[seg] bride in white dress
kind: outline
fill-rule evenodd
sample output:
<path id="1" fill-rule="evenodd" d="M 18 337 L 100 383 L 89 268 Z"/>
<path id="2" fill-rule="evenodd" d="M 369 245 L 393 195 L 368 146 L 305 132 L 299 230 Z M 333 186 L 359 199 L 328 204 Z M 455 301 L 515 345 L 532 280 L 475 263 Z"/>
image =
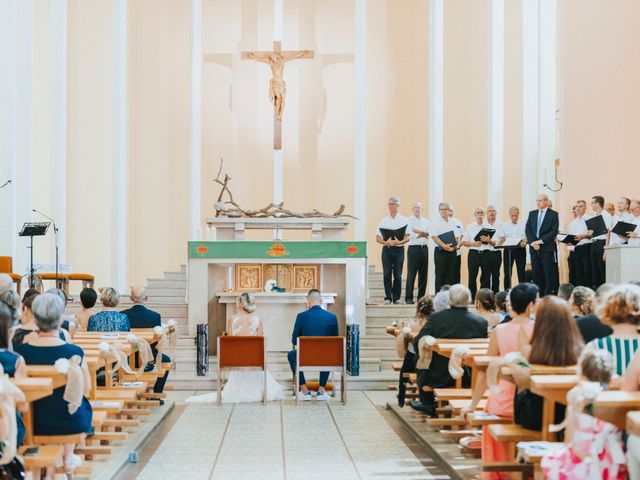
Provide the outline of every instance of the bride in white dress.
<path id="1" fill-rule="evenodd" d="M 222 403 L 231 403 L 262 402 L 264 394 L 264 382 L 265 376 L 262 371 L 240 371 L 231 371 L 222 392 Z M 254 314 L 256 308 L 252 296 L 247 293 L 242 293 L 237 299 L 237 314 L 227 323 L 227 334 L 238 336 L 264 336 L 263 324 L 260 318 Z M 267 401 L 283 400 L 283 389 L 268 371 L 266 375 L 267 385 Z M 193 396 L 186 400 L 190 403 L 208 403 L 217 401 L 217 394 L 213 392 L 208 394 Z"/>

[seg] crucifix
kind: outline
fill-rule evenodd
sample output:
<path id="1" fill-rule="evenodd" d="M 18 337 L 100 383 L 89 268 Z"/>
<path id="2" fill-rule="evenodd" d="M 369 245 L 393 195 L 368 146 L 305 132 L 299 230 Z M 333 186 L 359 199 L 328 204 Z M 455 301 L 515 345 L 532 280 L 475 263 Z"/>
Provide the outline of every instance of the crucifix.
<path id="1" fill-rule="evenodd" d="M 285 64 L 290 61 L 300 59 L 310 59 L 314 58 L 314 52 L 310 50 L 288 51 L 281 51 L 281 41 L 274 41 L 274 46 L 273 51 L 258 51 L 242 52 L 242 60 L 254 60 L 259 62 L 268 64 L 272 71 L 272 77 L 270 81 L 269 92 L 270 100 L 274 107 L 274 150 L 282 150 L 282 116 L 285 104 L 286 92 L 286 84 L 283 77 Z"/>

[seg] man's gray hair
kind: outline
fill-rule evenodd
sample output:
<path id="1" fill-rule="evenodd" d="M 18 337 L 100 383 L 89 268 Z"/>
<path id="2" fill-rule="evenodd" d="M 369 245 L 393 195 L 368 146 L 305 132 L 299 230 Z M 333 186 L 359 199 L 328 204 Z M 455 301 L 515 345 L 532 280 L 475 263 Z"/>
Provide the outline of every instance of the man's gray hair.
<path id="1" fill-rule="evenodd" d="M 322 296 L 319 290 L 315 289 L 310 289 L 307 295 L 307 298 L 310 303 L 317 304 L 322 304 Z"/>
<path id="2" fill-rule="evenodd" d="M 452 207 L 450 203 L 444 201 L 439 203 L 438 208 L 439 209 L 443 207 L 445 207 L 449 210 L 452 210 Z"/>
<path id="3" fill-rule="evenodd" d="M 449 306 L 456 308 L 466 308 L 471 302 L 472 297 L 469 289 L 461 284 L 457 284 L 452 286 L 449 290 Z"/>
<path id="4" fill-rule="evenodd" d="M 9 275 L 5 273 L 1 273 L 0 276 L 0 292 L 13 289 L 12 288 L 13 282 L 13 280 Z"/>
<path id="5" fill-rule="evenodd" d="M 388 203 L 391 203 L 399 206 L 400 204 L 400 198 L 397 196 L 393 196 L 389 197 Z"/>
<path id="6" fill-rule="evenodd" d="M 486 210 L 492 209 L 497 211 L 497 207 L 495 205 L 491 204 L 489 204 L 488 206 L 487 204 Z"/>
<path id="7" fill-rule="evenodd" d="M 56 288 L 48 289 L 45 293 L 53 294 L 59 297 L 63 303 L 65 306 L 67 302 L 67 297 L 65 293 L 61 290 Z"/>
<path id="8" fill-rule="evenodd" d="M 445 310 L 449 308 L 449 290 L 444 290 L 446 291 L 441 291 L 436 294 L 433 301 L 434 309 L 435 312 Z"/>
<path id="9" fill-rule="evenodd" d="M 515 211 L 520 212 L 520 211 L 519 207 L 515 206 L 513 206 L 509 208 L 509 212 L 510 214 Z"/>
<path id="10" fill-rule="evenodd" d="M 37 323 L 39 330 L 43 332 L 47 332 L 54 331 L 59 328 L 61 318 L 64 312 L 64 303 L 58 295 L 51 293 L 47 293 L 37 296 L 32 305 L 32 311 Z"/>

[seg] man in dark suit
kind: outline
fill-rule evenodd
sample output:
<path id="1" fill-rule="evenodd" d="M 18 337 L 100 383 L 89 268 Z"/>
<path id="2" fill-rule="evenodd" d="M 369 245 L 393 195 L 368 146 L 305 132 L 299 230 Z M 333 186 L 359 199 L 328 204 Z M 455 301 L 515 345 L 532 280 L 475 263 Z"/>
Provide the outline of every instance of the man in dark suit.
<path id="1" fill-rule="evenodd" d="M 551 295 L 556 294 L 559 283 L 559 278 L 557 264 L 557 250 L 556 239 L 559 228 L 559 222 L 558 213 L 549 207 L 549 197 L 545 194 L 541 194 L 536 198 L 537 209 L 530 212 L 525 228 L 531 261 L 533 277 L 533 281 L 540 289 L 543 295 Z"/>
<path id="2" fill-rule="evenodd" d="M 488 334 L 488 321 L 481 316 L 468 310 L 468 306 L 472 300 L 470 290 L 459 283 L 449 288 L 449 300 L 450 308 L 433 314 L 422 328 L 414 340 L 414 348 L 416 352 L 420 353 L 419 344 L 422 337 L 429 335 L 436 338 L 460 339 L 477 338 L 486 338 Z M 451 388 L 455 385 L 455 381 L 451 376 L 448 369 L 449 359 L 434 352 L 428 369 L 417 369 L 417 381 L 419 389 L 420 402 L 410 402 L 411 407 L 432 416 L 435 411 L 435 399 L 433 391 L 425 392 L 422 386 L 427 386 L 432 389 L 439 388 Z M 470 376 L 466 370 L 463 380 L 463 384 L 470 384 Z"/>
<path id="3" fill-rule="evenodd" d="M 131 328 L 153 328 L 157 326 L 161 326 L 161 316 L 160 314 L 145 307 L 144 303 L 149 300 L 143 287 L 132 287 L 130 297 L 131 300 L 134 305 L 130 308 L 121 312 L 128 316 Z M 168 377 L 168 369 L 162 377 L 157 379 L 154 388 L 154 393 L 162 393 Z M 151 348 L 154 361 L 150 362 L 145 369 L 145 371 L 152 371 L 155 365 L 155 359 L 157 355 L 157 344 L 153 343 Z M 171 362 L 170 357 L 164 354 L 162 356 L 162 362 L 165 363 Z"/>
<path id="4" fill-rule="evenodd" d="M 323 309 L 321 293 L 317 289 L 313 289 L 308 292 L 307 299 L 307 310 L 298 314 L 296 320 L 293 330 L 292 337 L 293 350 L 288 353 L 288 360 L 292 371 L 295 376 L 296 364 L 296 348 L 298 336 L 339 336 L 338 324 L 336 315 Z M 317 400 L 328 400 L 328 395 L 326 394 L 325 387 L 329 376 L 329 372 L 320 372 L 319 388 L 316 397 Z M 301 392 L 296 392 L 300 397 L 301 400 L 311 400 L 312 396 L 306 385 L 304 374 L 301 371 L 299 381 L 301 388 Z"/>

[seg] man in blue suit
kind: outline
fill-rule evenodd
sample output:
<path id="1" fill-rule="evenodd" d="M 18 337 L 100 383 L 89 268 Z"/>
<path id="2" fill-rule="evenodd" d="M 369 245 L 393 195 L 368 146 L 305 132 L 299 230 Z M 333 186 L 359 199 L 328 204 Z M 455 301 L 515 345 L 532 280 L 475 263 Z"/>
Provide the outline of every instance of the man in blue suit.
<path id="1" fill-rule="evenodd" d="M 537 209 L 530 212 L 526 225 L 526 234 L 532 266 L 533 281 L 539 288 L 543 295 L 556 295 L 559 284 L 559 279 L 556 238 L 559 230 L 559 220 L 558 213 L 549 207 L 549 197 L 545 194 L 541 194 L 536 198 Z"/>
<path id="2" fill-rule="evenodd" d="M 161 326 L 161 314 L 147 308 L 144 304 L 148 299 L 144 288 L 140 287 L 132 287 L 130 298 L 133 304 L 131 308 L 121 312 L 128 316 L 131 328 L 153 328 L 157 326 Z M 170 371 L 167 370 L 163 377 L 157 379 L 154 388 L 154 393 L 162 393 Z M 155 359 L 157 355 L 157 345 L 155 342 L 151 347 L 153 358 Z M 151 361 L 144 370 L 149 371 L 153 370 L 155 361 Z M 167 363 L 171 361 L 168 355 L 163 354 L 161 361 Z"/>
<path id="3" fill-rule="evenodd" d="M 297 340 L 299 336 L 339 336 L 338 324 L 336 315 L 323 309 L 321 293 L 317 289 L 313 289 L 308 292 L 307 299 L 307 310 L 297 315 L 292 335 L 292 342 L 294 349 L 288 353 L 288 360 L 292 371 L 295 376 L 296 364 L 296 350 Z M 329 400 L 325 387 L 329 376 L 329 372 L 320 372 L 319 388 L 316 397 L 317 400 Z M 311 400 L 312 396 L 306 385 L 304 374 L 300 371 L 300 380 L 301 392 L 296 392 L 300 397 L 301 400 Z"/>

